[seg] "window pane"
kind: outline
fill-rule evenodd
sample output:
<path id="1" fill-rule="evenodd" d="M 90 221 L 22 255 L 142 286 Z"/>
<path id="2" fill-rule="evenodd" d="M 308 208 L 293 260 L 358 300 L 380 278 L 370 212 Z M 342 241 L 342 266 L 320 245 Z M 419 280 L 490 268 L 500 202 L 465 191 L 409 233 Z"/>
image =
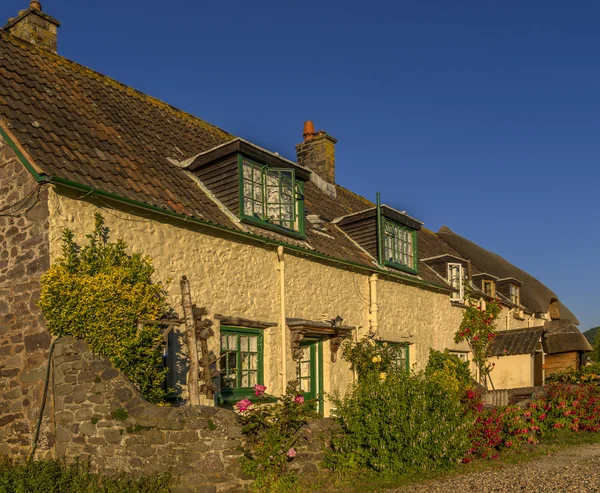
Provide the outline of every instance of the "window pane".
<path id="1" fill-rule="evenodd" d="M 414 267 L 413 244 L 413 234 L 412 230 L 390 221 L 384 220 L 384 258 L 391 262 L 412 268 Z"/>

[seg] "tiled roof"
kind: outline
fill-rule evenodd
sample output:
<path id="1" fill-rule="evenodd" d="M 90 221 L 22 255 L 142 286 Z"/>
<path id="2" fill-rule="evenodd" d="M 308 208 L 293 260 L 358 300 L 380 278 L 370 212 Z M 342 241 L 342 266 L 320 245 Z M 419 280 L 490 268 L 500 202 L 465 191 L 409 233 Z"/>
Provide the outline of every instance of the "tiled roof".
<path id="1" fill-rule="evenodd" d="M 532 354 L 536 349 L 544 332 L 544 327 L 535 327 L 529 328 L 497 332 L 492 349 L 492 355 L 495 356 L 528 354 Z"/>
<path id="2" fill-rule="evenodd" d="M 185 170 L 175 164 L 232 140 L 234 136 L 226 131 L 58 55 L 40 49 L 0 31 L 0 118 L 31 156 L 43 175 L 57 177 L 176 213 L 234 230 L 239 226 L 210 199 Z M 336 226 L 328 222 L 335 217 L 359 211 L 372 206 L 371 202 L 336 184 L 337 197 L 333 199 L 309 181 L 305 188 L 306 210 L 325 219 L 323 231 L 318 229 L 306 220 L 306 240 L 298 240 L 254 226 L 247 226 L 254 235 L 300 247 L 321 254 L 368 267 L 376 267 L 376 261 Z M 445 285 L 425 272 L 424 280 Z M 420 278 L 403 273 L 404 277 Z"/>

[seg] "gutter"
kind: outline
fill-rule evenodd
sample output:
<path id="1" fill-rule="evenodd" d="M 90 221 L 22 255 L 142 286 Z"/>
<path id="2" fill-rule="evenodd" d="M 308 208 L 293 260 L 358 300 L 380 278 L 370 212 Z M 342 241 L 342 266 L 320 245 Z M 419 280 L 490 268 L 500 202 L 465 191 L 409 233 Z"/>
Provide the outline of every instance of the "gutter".
<path id="1" fill-rule="evenodd" d="M 349 267 L 357 268 L 369 272 L 381 274 L 411 284 L 446 293 L 452 291 L 444 287 L 430 282 L 412 278 L 407 276 L 379 268 L 366 266 L 358 263 L 341 259 L 283 242 L 264 238 L 255 234 L 236 230 L 193 217 L 178 213 L 153 205 L 132 199 L 56 176 L 47 175 L 31 164 L 30 158 L 23 149 L 15 144 L 16 138 L 4 126 L 0 120 L 0 134 L 15 153 L 21 162 L 38 183 L 48 183 L 62 186 L 82 192 L 89 196 L 97 196 L 137 208 L 205 227 L 257 242 L 263 245 L 283 246 L 289 251 L 304 255 L 321 259 Z"/>

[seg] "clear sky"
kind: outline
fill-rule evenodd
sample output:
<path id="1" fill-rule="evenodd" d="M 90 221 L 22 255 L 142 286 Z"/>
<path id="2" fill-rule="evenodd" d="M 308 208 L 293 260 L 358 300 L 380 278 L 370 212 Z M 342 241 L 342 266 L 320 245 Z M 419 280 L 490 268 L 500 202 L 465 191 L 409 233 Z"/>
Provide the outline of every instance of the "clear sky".
<path id="1" fill-rule="evenodd" d="M 530 0 L 295 1 L 85 0 L 41 0 L 45 11 L 63 22 L 59 32 L 59 53 L 196 115 L 231 132 L 293 159 L 305 119 L 337 138 L 337 182 L 373 200 L 379 190 L 384 202 L 411 213 L 433 231 L 446 224 L 458 233 L 499 254 L 548 284 L 581 320 L 582 330 L 600 324 L 600 208 L 598 194 L 600 183 L 600 1 Z M 28 5 L 28 0 L 2 0 L 0 12 L 5 19 Z"/>

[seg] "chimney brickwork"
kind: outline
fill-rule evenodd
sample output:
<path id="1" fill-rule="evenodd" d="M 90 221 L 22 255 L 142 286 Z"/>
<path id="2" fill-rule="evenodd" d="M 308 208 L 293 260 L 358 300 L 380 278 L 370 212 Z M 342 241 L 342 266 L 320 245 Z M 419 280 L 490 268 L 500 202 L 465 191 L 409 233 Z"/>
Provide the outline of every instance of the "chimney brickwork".
<path id="1" fill-rule="evenodd" d="M 335 148 L 337 140 L 328 135 L 324 131 L 314 132 L 312 122 L 306 122 L 304 136 L 304 141 L 296 146 L 297 156 L 297 161 L 299 165 L 309 168 L 330 184 L 335 184 Z"/>
<path id="2" fill-rule="evenodd" d="M 56 53 L 57 49 L 57 31 L 60 24 L 56 19 L 42 12 L 40 3 L 36 1 L 31 1 L 29 8 L 20 12 L 16 18 L 10 20 L 3 29 L 12 35 L 42 48 Z"/>

